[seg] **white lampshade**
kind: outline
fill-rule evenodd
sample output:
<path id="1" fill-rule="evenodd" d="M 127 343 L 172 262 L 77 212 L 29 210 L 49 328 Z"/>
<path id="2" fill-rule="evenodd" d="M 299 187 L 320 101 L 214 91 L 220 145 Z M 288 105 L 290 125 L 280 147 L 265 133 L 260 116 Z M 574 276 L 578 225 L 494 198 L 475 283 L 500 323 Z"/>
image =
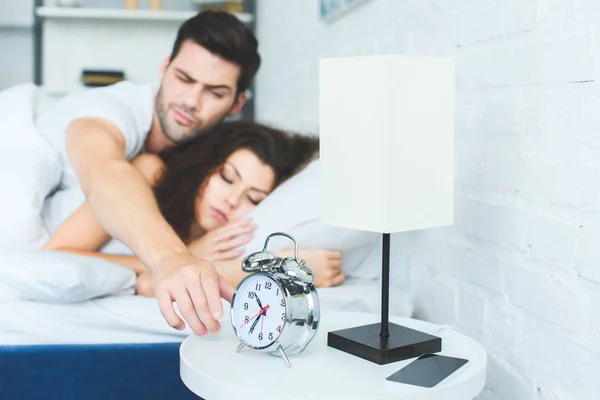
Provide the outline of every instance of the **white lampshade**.
<path id="1" fill-rule="evenodd" d="M 320 122 L 322 217 L 324 223 L 340 227 L 385 233 L 399 232 L 453 224 L 454 122 L 454 62 L 446 58 L 378 55 L 327 59 L 320 59 Z"/>

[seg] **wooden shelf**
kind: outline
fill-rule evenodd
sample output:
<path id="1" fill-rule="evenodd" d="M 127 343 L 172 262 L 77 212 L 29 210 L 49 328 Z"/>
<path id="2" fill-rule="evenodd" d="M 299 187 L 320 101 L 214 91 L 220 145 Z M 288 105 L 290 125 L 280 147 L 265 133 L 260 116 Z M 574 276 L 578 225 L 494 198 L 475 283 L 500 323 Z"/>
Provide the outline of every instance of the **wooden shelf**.
<path id="1" fill-rule="evenodd" d="M 153 21 L 173 21 L 182 22 L 194 16 L 196 12 L 190 11 L 160 10 L 162 11 L 146 10 L 110 9 L 96 8 L 74 7 L 38 7 L 36 10 L 37 15 L 42 18 L 67 19 L 85 19 L 108 20 L 130 20 Z M 234 13 L 242 22 L 247 23 L 252 22 L 252 15 L 247 13 Z"/>

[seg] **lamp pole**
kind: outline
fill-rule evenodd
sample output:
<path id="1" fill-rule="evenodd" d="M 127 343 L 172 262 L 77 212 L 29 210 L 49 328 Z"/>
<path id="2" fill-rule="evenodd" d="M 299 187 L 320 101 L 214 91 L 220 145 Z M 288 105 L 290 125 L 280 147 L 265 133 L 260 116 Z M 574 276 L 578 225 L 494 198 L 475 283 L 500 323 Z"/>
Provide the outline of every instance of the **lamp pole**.
<path id="1" fill-rule="evenodd" d="M 390 270 L 390 233 L 383 233 L 382 258 L 382 281 L 381 316 L 381 330 L 380 335 L 383 339 L 389 337 L 389 292 Z"/>

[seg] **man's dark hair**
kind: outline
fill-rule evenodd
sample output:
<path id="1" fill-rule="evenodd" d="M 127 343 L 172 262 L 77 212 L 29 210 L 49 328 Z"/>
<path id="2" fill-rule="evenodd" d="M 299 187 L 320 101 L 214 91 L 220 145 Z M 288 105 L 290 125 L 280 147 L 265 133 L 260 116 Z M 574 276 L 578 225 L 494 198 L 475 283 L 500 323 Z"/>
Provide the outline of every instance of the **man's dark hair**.
<path id="1" fill-rule="evenodd" d="M 186 40 L 191 40 L 208 50 L 213 54 L 239 66 L 241 70 L 237 85 L 237 94 L 242 93 L 248 89 L 261 64 L 261 60 L 258 50 L 258 41 L 249 28 L 233 14 L 222 11 L 203 11 L 186 21 L 179 29 L 171 54 L 172 61 L 179 52 L 182 45 Z"/>

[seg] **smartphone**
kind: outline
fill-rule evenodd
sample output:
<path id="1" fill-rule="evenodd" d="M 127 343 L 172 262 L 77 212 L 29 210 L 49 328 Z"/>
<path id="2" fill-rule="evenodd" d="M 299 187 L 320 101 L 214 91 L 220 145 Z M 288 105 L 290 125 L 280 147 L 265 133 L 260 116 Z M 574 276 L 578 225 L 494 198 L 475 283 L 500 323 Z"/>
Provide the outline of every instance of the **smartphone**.
<path id="1" fill-rule="evenodd" d="M 433 387 L 452 374 L 468 362 L 469 360 L 436 354 L 427 353 L 422 355 L 398 371 L 386 378 L 386 380 L 424 387 Z"/>

